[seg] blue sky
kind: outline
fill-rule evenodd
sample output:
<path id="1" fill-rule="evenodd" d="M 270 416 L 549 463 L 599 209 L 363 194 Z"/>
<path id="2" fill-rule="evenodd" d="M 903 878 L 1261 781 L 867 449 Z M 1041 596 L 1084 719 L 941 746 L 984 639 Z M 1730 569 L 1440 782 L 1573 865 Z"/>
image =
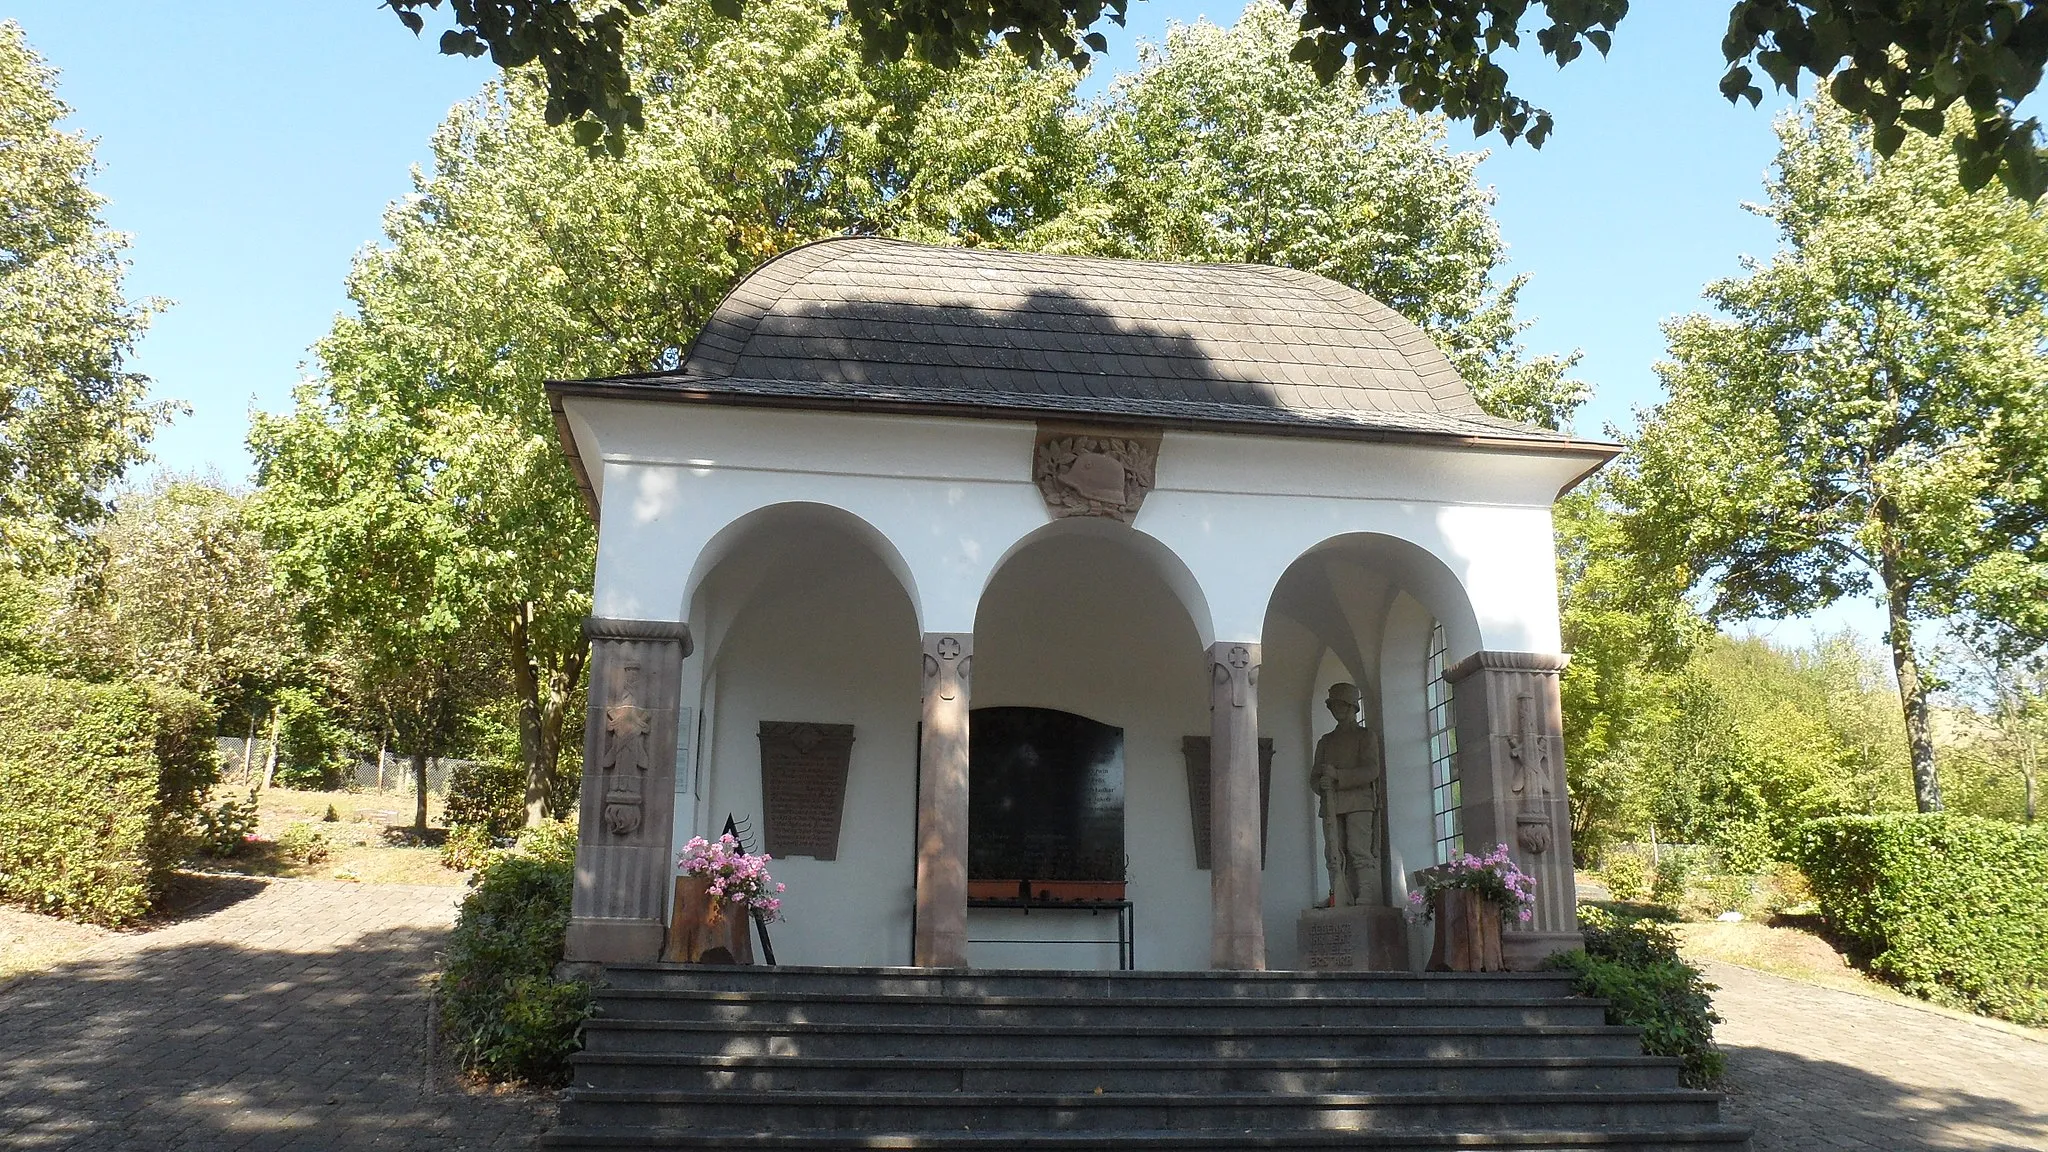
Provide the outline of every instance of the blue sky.
<path id="1" fill-rule="evenodd" d="M 378 239 L 383 205 L 409 190 L 409 167 L 425 162 L 431 129 L 490 76 L 488 64 L 439 56 L 429 39 L 416 41 L 372 0 L 290 4 L 167 4 L 143 0 L 12 0 L 5 14 L 23 25 L 31 45 L 61 71 L 60 94 L 75 110 L 67 126 L 97 137 L 106 220 L 134 237 L 129 292 L 173 300 L 144 341 L 133 365 L 193 410 L 157 437 L 160 466 L 245 480 L 247 411 L 284 408 L 311 345 L 346 304 L 342 281 L 355 250 Z M 1639 4 L 1620 29 L 1611 58 L 1585 57 L 1560 71 L 1530 50 L 1510 70 L 1521 93 L 1557 114 L 1558 133 L 1541 151 L 1451 129 L 1456 146 L 1491 150 L 1481 175 L 1494 186 L 1514 271 L 1531 274 L 1522 299 L 1533 351 L 1583 350 L 1580 374 L 1596 386 L 1577 431 L 1595 435 L 1657 399 L 1652 365 L 1662 351 L 1661 319 L 1700 307 L 1700 287 L 1774 246 L 1770 227 L 1740 207 L 1757 198 L 1775 147 L 1772 110 L 1730 107 L 1716 92 L 1725 8 L 1715 3 Z M 1234 20 L 1242 0 L 1138 0 L 1089 86 L 1135 65 L 1137 39 L 1161 40 L 1169 20 Z M 1855 622 L 1873 636 L 1874 612 L 1838 609 L 1818 623 Z M 1811 625 L 1788 625 L 1784 640 L 1803 640 Z"/>

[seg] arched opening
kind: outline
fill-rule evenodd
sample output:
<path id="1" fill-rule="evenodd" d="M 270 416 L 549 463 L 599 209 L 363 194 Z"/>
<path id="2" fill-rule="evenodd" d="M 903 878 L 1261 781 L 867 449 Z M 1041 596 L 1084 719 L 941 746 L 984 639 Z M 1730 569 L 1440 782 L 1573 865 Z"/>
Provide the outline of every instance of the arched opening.
<path id="1" fill-rule="evenodd" d="M 1196 868 L 1185 740 L 1208 734 L 1208 673 L 1202 633 L 1175 587 L 1178 561 L 1149 539 L 1119 524 L 1074 519 L 1049 525 L 1006 555 L 983 592 L 974 625 L 973 708 L 1032 708 L 1068 713 L 1122 731 L 1124 889 L 1136 912 L 1136 964 L 1146 969 L 1202 969 L 1209 965 L 1208 874 Z M 970 908 L 969 959 L 977 967 L 1114 968 L 1118 962 L 1116 918 L 1076 913 L 1020 915 Z"/>
<path id="2" fill-rule="evenodd" d="M 1327 540 L 1301 555 L 1284 572 L 1270 597 L 1264 630 L 1264 662 L 1260 686 L 1261 729 L 1275 744 L 1269 843 L 1288 846 L 1283 860 L 1269 850 L 1265 887 L 1269 963 L 1277 969 L 1296 965 L 1294 920 L 1302 909 L 1347 897 L 1349 884 L 1365 887 L 1361 902 L 1400 907 L 1416 871 L 1438 863 L 1439 833 L 1457 818 L 1441 809 L 1457 795 L 1438 778 L 1451 766 L 1446 747 L 1451 711 L 1440 667 L 1477 648 L 1479 632 L 1473 608 L 1454 572 L 1413 542 L 1364 532 Z M 1340 826 L 1331 810 L 1363 803 L 1354 797 L 1327 804 L 1311 786 L 1317 743 L 1341 723 L 1329 707 L 1334 684 L 1356 686 L 1358 723 L 1367 729 L 1383 774 L 1373 846 L 1379 863 L 1361 878 L 1341 877 L 1333 883 L 1329 839 L 1353 836 L 1358 814 L 1347 810 Z M 1411 933 L 1411 958 L 1420 964 L 1420 933 Z"/>
<path id="3" fill-rule="evenodd" d="M 756 848 L 778 855 L 771 871 L 785 884 L 784 921 L 773 930 L 777 958 L 781 963 L 887 965 L 909 963 L 914 879 L 920 644 L 917 614 L 901 559 L 872 527 L 840 509 L 818 504 L 784 504 L 749 514 L 719 534 L 692 576 L 688 617 L 700 643 L 685 672 L 685 701 L 694 682 L 700 707 L 694 773 L 680 769 L 676 841 L 698 834 L 715 837 L 729 814 L 750 824 Z M 820 757 L 815 733 L 851 736 L 851 750 Z M 778 750 L 791 739 L 801 745 L 794 759 Z"/>

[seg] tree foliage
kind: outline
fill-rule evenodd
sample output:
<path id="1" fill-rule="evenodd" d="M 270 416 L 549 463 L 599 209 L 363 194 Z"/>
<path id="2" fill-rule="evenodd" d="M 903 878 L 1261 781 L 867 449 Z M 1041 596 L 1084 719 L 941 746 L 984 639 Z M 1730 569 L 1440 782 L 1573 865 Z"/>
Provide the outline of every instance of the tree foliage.
<path id="1" fill-rule="evenodd" d="M 1277 6 L 1255 7 L 1237 29 L 1181 28 L 1140 75 L 1093 107 L 1078 102 L 1071 70 L 1039 70 L 1001 53 L 948 72 L 912 59 L 867 67 L 859 35 L 827 0 L 763 0 L 741 28 L 702 3 L 672 4 L 636 23 L 624 49 L 635 75 L 647 77 L 642 129 L 614 161 L 595 158 L 549 127 L 549 93 L 533 70 L 514 71 L 456 112 L 434 137 L 435 166 L 385 217 L 387 244 L 361 254 L 348 283 L 355 307 L 318 346 L 319 376 L 301 390 L 292 414 L 258 419 L 254 436 L 265 517 L 296 590 L 337 630 L 361 629 L 362 650 L 389 654 L 395 668 L 463 643 L 490 645 L 519 702 L 530 819 L 562 808 L 561 735 L 581 672 L 595 535 L 559 446 L 542 379 L 613 374 L 673 362 L 736 280 L 778 252 L 819 237 L 862 231 L 940 243 L 1187 259 L 1265 259 L 1335 276 L 1384 299 L 1443 338 L 1499 410 L 1557 423 L 1578 398 L 1561 359 L 1529 360 L 1515 342 L 1514 283 L 1498 283 L 1504 251 L 1469 158 L 1449 155 L 1439 122 L 1379 107 L 1355 89 L 1326 89 L 1285 60 L 1291 38 Z M 1161 149 L 1182 162 L 1157 168 Z"/>
<path id="2" fill-rule="evenodd" d="M 1617 484 L 1632 544 L 1654 569 L 1677 571 L 1707 583 L 1715 618 L 1794 615 L 1871 591 L 1883 601 L 1920 806 L 1939 809 L 1924 660 L 1914 641 L 1913 623 L 1966 610 L 2007 618 L 2048 589 L 2048 210 L 1988 193 L 1965 193 L 1949 176 L 1951 161 L 1935 140 L 1909 140 L 1888 160 L 1873 151 L 1872 131 L 1828 99 L 1818 98 L 1781 122 L 1782 147 L 1762 212 L 1779 226 L 1780 253 L 1706 290 L 1723 315 L 1682 317 L 1667 324 L 1671 361 L 1658 367 L 1670 399 L 1651 413 Z"/>
<path id="3" fill-rule="evenodd" d="M 0 21 L 0 564 L 17 569 L 49 566 L 82 529 L 105 511 L 99 493 L 145 454 L 144 446 L 170 407 L 147 401 L 148 380 L 123 364 L 160 302 L 127 300 L 122 293 L 124 236 L 107 230 L 98 217 L 101 199 L 87 184 L 95 169 L 92 140 L 56 127 L 70 111 L 54 94 L 56 74 L 29 47 L 18 24 Z"/>
<path id="4" fill-rule="evenodd" d="M 1937 0 L 1907 5 L 1881 0 L 1735 0 L 1721 48 L 1728 64 L 1720 89 L 1732 101 L 1760 102 L 1757 69 L 1781 90 L 1797 94 L 1802 72 L 1827 81 L 1837 100 L 1875 128 L 1874 147 L 1890 157 L 1911 128 L 1937 138 L 1947 133 L 1943 115 L 1951 108 L 1966 108 L 1972 131 L 1953 137 L 1962 182 L 1974 191 L 1998 176 L 2016 196 L 2037 200 L 2048 185 L 2037 120 L 2016 121 L 2016 106 L 2037 87 L 2048 60 L 2048 6 L 2037 0 Z M 1408 109 L 1472 121 L 1476 132 L 1540 145 L 1554 127 L 1551 115 L 1512 92 L 1502 58 L 1532 30 L 1539 51 L 1563 67 L 1591 47 L 1604 55 L 1629 8 L 1628 0 L 1301 0 L 1289 56 L 1327 83 L 1347 71 L 1366 89 L 1389 89 Z M 449 0 L 455 24 L 438 39 L 443 53 L 490 57 L 504 68 L 537 63 L 547 87 L 545 115 L 549 125 L 571 123 L 577 143 L 623 156 L 627 131 L 646 128 L 644 91 L 635 91 L 628 27 L 673 0 Z M 850 0 L 845 11 L 869 64 L 915 57 L 947 69 L 981 57 L 998 43 L 1036 64 L 1051 56 L 1082 66 L 1107 43 L 1093 28 L 1104 19 L 1122 25 L 1129 0 Z M 422 9 L 440 9 L 443 0 L 383 0 L 409 30 L 424 32 Z M 723 18 L 760 20 L 760 2 L 713 0 Z"/>
<path id="5" fill-rule="evenodd" d="M 248 521 L 243 496 L 214 483 L 187 477 L 165 477 L 120 499 L 112 516 L 93 533 L 76 570 L 45 621 L 44 641 L 70 674 L 92 679 L 143 679 L 194 691 L 220 714 L 259 712 L 256 703 L 308 663 L 289 604 L 274 588 L 268 555 L 258 530 Z"/>

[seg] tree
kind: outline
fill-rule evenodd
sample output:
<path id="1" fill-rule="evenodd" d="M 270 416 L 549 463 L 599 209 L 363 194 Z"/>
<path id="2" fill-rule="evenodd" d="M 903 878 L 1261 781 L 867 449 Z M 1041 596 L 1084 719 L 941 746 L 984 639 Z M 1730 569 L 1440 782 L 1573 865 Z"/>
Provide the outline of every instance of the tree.
<path id="1" fill-rule="evenodd" d="M 97 215 L 102 201 L 87 185 L 95 170 L 92 141 L 55 126 L 70 110 L 53 94 L 56 75 L 29 47 L 18 24 L 0 21 L 0 567 L 25 570 L 51 566 L 67 544 L 106 510 L 99 493 L 133 463 L 145 458 L 144 446 L 171 406 L 147 401 L 148 380 L 122 367 L 160 301 L 127 301 L 121 289 L 126 238 L 105 228 Z"/>
<path id="2" fill-rule="evenodd" d="M 947 73 L 912 59 L 866 69 L 857 35 L 827 0 L 765 0 L 742 30 L 701 3 L 670 5 L 637 24 L 625 47 L 635 74 L 650 77 L 644 124 L 616 161 L 593 157 L 547 125 L 546 94 L 530 71 L 513 72 L 455 113 L 434 139 L 434 170 L 386 214 L 387 245 L 364 252 L 348 280 L 355 307 L 317 348 L 320 372 L 288 417 L 260 420 L 255 439 L 285 556 L 320 553 L 319 571 L 350 578 L 400 524 L 413 559 L 382 565 L 385 581 L 351 610 L 419 620 L 429 599 L 494 633 L 518 701 L 531 817 L 568 799 L 557 786 L 562 729 L 581 673 L 595 535 L 559 449 L 542 379 L 619 373 L 673 363 L 737 278 L 793 244 L 848 232 L 875 232 L 940 243 L 1141 253 L 1164 259 L 1201 259 L 1227 250 L 1220 234 L 1185 244 L 1150 216 L 1107 213 L 1140 109 L 1173 104 L 1209 57 L 1234 54 L 1247 62 L 1205 99 L 1219 124 L 1309 116 L 1328 128 L 1292 167 L 1301 219 L 1273 257 L 1351 279 L 1470 350 L 1465 361 L 1507 377 L 1522 370 L 1511 291 L 1493 284 L 1502 251 L 1468 160 L 1447 156 L 1438 126 L 1331 94 L 1288 66 L 1274 8 L 1227 35 L 1212 28 L 1174 41 L 1194 59 L 1162 63 L 1099 110 L 1078 105 L 1070 70 L 1035 70 L 1002 53 Z M 1267 132 L 1258 155 L 1213 131 L 1173 144 L 1210 169 L 1236 165 L 1241 178 L 1179 186 L 1170 212 L 1243 213 L 1286 140 Z M 1399 238 L 1429 254 L 1414 261 L 1372 259 L 1367 247 Z M 1392 220 L 1361 243 L 1351 236 L 1376 211 Z M 307 565 L 309 598 L 323 598 L 326 586 Z"/>
<path id="3" fill-rule="evenodd" d="M 1584 397 L 1583 385 L 1565 378 L 1575 357 L 1527 358 L 1517 342 L 1516 297 L 1526 278 L 1498 281 L 1507 252 L 1491 213 L 1493 196 L 1474 175 L 1482 153 L 1453 154 L 1445 144 L 1445 122 L 1389 105 L 1378 90 L 1322 84 L 1289 59 L 1294 23 L 1278 3 L 1254 2 L 1230 30 L 1204 22 L 1171 28 L 1163 48 L 1149 50 L 1138 72 L 1118 79 L 1105 100 L 1089 111 L 1087 177 L 1069 194 L 1073 204 L 1061 218 L 1022 238 L 1030 247 L 1173 261 L 1250 262 L 1300 268 L 1356 287 L 1414 320 L 1443 347 L 1490 411 L 1559 428 Z"/>
<path id="4" fill-rule="evenodd" d="M 250 443 L 258 463 L 258 489 L 250 511 L 274 551 L 276 571 L 297 602 L 311 646 L 335 654 L 352 681 L 352 693 L 411 756 L 416 796 L 414 827 L 426 829 L 429 760 L 451 752 L 467 731 L 469 714 L 503 687 L 497 650 L 480 637 L 489 624 L 476 613 L 476 590 L 464 565 L 463 532 L 459 514 L 421 494 L 432 492 L 444 464 L 421 439 L 432 436 L 399 413 L 353 412 L 345 418 L 326 407 L 314 385 L 301 385 L 297 410 L 286 417 L 256 417 Z"/>
<path id="5" fill-rule="evenodd" d="M 1796 94 L 1802 73 L 1825 81 L 1837 100 L 1874 127 L 1873 146 L 1889 158 L 1912 129 L 1934 138 L 1948 135 L 1945 113 L 1966 107 L 1971 131 L 1953 136 L 1962 182 L 1975 191 L 1997 175 L 2016 196 L 2037 200 L 2048 184 L 2037 119 L 2015 122 L 2016 105 L 2037 88 L 2048 59 L 2048 7 L 2039 0 L 1937 0 L 1908 4 L 1861 0 L 1734 0 L 1722 49 L 1728 65 L 1720 90 L 1730 101 L 1761 102 L 1755 68 L 1783 91 Z M 1630 6 L 1626 0 L 1303 0 L 1291 55 L 1327 83 L 1348 69 L 1366 89 L 1390 88 L 1406 108 L 1473 121 L 1475 130 L 1540 145 L 1553 127 L 1551 115 L 1511 92 L 1498 54 L 1520 45 L 1525 21 L 1533 24 L 1538 48 L 1562 67 L 1591 46 L 1604 55 Z M 571 124 L 578 144 L 623 155 L 625 133 L 646 127 L 644 94 L 633 89 L 629 26 L 678 0 L 450 0 L 456 24 L 438 39 L 443 54 L 490 57 L 505 69 L 537 63 L 547 84 L 546 123 Z M 1050 56 L 1082 65 L 1107 44 L 1092 28 L 1105 18 L 1122 25 L 1129 0 L 851 0 L 846 10 L 869 62 L 915 57 L 951 69 L 1000 43 L 1036 64 Z M 443 0 L 383 0 L 416 36 L 426 28 L 421 9 L 440 9 Z M 743 0 L 716 0 L 716 11 L 736 21 L 749 6 Z"/>
<path id="6" fill-rule="evenodd" d="M 2048 588 L 2048 293 L 2048 211 L 1992 193 L 1965 193 L 1952 178 L 1954 161 L 1934 140 L 1908 140 L 1889 160 L 1875 153 L 1872 131 L 1830 100 L 1816 99 L 1779 123 L 1782 145 L 1761 213 L 1778 224 L 1782 248 L 1772 259 L 1706 290 L 1725 316 L 1689 315 L 1666 324 L 1671 361 L 1658 367 L 1670 399 L 1650 413 L 1616 486 L 1627 506 L 1631 541 L 1653 564 L 1706 582 L 1716 619 L 1801 614 L 1870 590 L 1883 602 L 1919 806 L 1926 812 L 1942 807 L 1928 705 L 1928 675 L 1914 638 L 1914 623 L 1968 610 L 1992 617 Z"/>
<path id="7" fill-rule="evenodd" d="M 269 556 L 256 529 L 247 520 L 242 496 L 214 482 L 188 477 L 161 477 L 148 487 L 121 498 L 112 516 L 91 535 L 89 553 L 48 626 L 70 670 L 92 679 L 139 678 L 181 687 L 202 697 L 220 714 L 255 711 L 250 700 L 264 696 L 305 663 L 289 604 L 272 585 Z"/>

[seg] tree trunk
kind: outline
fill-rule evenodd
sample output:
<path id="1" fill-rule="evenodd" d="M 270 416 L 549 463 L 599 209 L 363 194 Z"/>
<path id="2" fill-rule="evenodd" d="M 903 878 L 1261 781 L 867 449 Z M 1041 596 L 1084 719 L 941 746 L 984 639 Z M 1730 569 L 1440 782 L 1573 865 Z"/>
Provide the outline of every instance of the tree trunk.
<path id="1" fill-rule="evenodd" d="M 268 750 L 262 780 L 262 788 L 268 790 L 271 786 L 278 759 L 278 749 L 280 729 L 280 713 L 274 706 L 271 710 L 271 719 Z"/>
<path id="2" fill-rule="evenodd" d="M 1886 639 L 1892 654 L 1909 745 L 1917 809 L 1923 813 L 1940 812 L 1943 806 L 1931 732 L 1929 704 L 1914 645 L 1909 610 L 1913 588 L 1901 569 L 1895 521 L 1897 515 L 1888 498 L 1881 496 L 1875 503 L 1880 522 L 1879 545 L 1879 574 L 1884 586 L 1888 628 Z"/>
<path id="3" fill-rule="evenodd" d="M 2024 789 L 2024 822 L 2030 825 L 2036 822 L 2037 814 L 2038 778 L 2038 748 L 2030 737 L 2023 745 L 2020 768 L 2022 772 Z"/>
<path id="4" fill-rule="evenodd" d="M 250 707 L 249 723 L 245 739 L 241 764 L 242 782 L 247 783 L 253 775 L 253 746 L 258 723 L 257 717 L 252 703 Z"/>
<path id="5" fill-rule="evenodd" d="M 529 601 L 514 612 L 508 629 L 513 685 L 518 704 L 521 757 L 526 776 L 525 805 L 527 827 L 538 825 L 556 808 L 561 743 L 565 708 L 581 677 L 588 650 L 587 642 L 579 643 L 566 654 L 559 668 L 545 668 L 535 655 L 531 636 L 536 607 Z"/>
<path id="6" fill-rule="evenodd" d="M 414 782 L 416 794 L 413 826 L 415 831 L 423 834 L 427 831 L 428 811 L 428 783 L 429 757 L 424 745 L 418 745 L 411 755 Z"/>

